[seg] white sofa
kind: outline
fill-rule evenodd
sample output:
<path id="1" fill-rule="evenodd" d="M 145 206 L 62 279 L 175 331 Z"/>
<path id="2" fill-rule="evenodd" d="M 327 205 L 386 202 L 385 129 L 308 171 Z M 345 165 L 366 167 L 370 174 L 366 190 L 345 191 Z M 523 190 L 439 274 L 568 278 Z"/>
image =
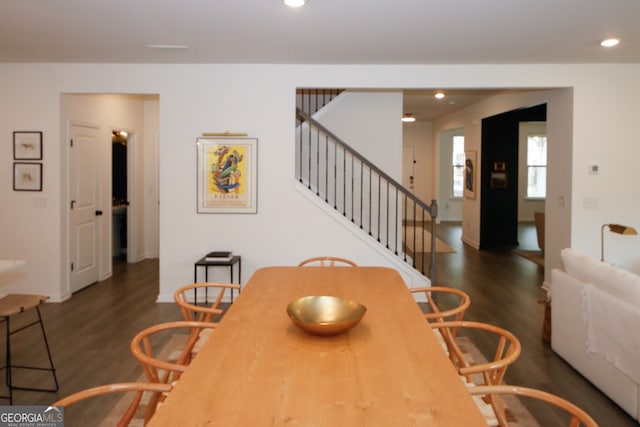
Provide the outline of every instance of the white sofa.
<path id="1" fill-rule="evenodd" d="M 552 326 L 551 343 L 553 350 L 633 417 L 639 419 L 640 409 L 640 276 L 604 263 L 571 249 L 564 249 L 561 254 L 564 270 L 552 269 L 551 292 Z"/>

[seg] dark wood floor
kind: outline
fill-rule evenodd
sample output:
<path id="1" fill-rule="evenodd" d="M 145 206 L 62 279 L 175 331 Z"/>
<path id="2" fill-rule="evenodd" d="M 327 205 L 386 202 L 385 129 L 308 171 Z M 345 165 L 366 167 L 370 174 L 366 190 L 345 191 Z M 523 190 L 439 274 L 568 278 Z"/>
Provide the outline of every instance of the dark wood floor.
<path id="1" fill-rule="evenodd" d="M 453 254 L 437 254 L 438 284 L 459 288 L 470 294 L 472 302 L 466 318 L 495 324 L 510 330 L 519 338 L 523 346 L 523 352 L 518 361 L 508 369 L 505 380 L 510 383 L 543 389 L 567 398 L 585 409 L 603 426 L 639 426 L 636 422 L 556 355 L 542 339 L 543 305 L 537 302 L 546 296 L 540 288 L 543 278 L 543 269 L 534 263 L 508 251 L 479 251 L 462 244 L 460 224 L 444 223 L 438 226 L 437 235 L 457 251 Z M 158 260 L 146 260 L 136 264 L 115 264 L 113 277 L 76 293 L 67 302 L 46 304 L 42 311 L 60 383 L 60 391 L 56 393 L 15 391 L 14 405 L 47 405 L 59 398 L 79 390 L 101 384 L 135 380 L 143 371 L 129 352 L 129 341 L 139 330 L 156 323 L 180 319 L 180 312 L 174 304 L 159 304 L 155 302 L 158 292 Z M 86 420 L 100 420 L 110 409 L 109 404 L 92 405 L 74 416 L 84 421 L 67 419 L 66 427 L 74 425 L 91 426 Z M 563 426 L 548 409 L 525 402 L 540 420 L 543 427 Z M 526 249 L 536 249 L 535 230 L 532 225 L 521 227 L 520 246 Z M 42 352 L 36 350 L 37 341 L 25 336 L 22 345 L 14 348 L 14 357 Z"/>
<path id="2" fill-rule="evenodd" d="M 506 372 L 505 383 L 538 388 L 561 396 L 573 402 L 588 412 L 602 427 L 613 426 L 618 427 L 635 426 L 639 424 L 553 352 L 549 344 L 542 340 L 544 305 L 537 303 L 547 295 L 540 287 L 544 278 L 544 269 L 535 263 L 513 253 L 508 249 L 493 251 L 479 251 L 461 243 L 461 228 L 459 223 L 444 223 L 439 225 L 436 234 L 456 250 L 456 254 L 437 254 L 438 284 L 458 288 L 470 294 L 472 302 L 465 319 L 491 323 L 509 330 L 519 338 L 523 348 L 521 356 Z M 531 412 L 535 414 L 542 427 L 567 426 L 557 419 L 557 414 L 548 410 L 548 406 L 535 405 L 534 402 L 524 401 Z M 519 231 L 519 249 L 538 249 L 534 224 L 520 224 Z"/>
<path id="3" fill-rule="evenodd" d="M 129 349 L 130 341 L 137 332 L 151 325 L 165 321 L 182 319 L 176 304 L 159 304 L 155 302 L 158 294 L 158 260 L 146 260 L 135 264 L 115 263 L 113 277 L 81 290 L 64 303 L 47 303 L 42 308 L 42 314 L 61 389 L 56 393 L 14 391 L 14 405 L 48 405 L 59 398 L 83 389 L 108 383 L 134 381 L 143 374 L 140 363 L 133 358 Z M 117 397 L 85 405 L 69 413 L 65 421 L 65 426 L 97 426 L 99 422 L 115 403 Z M 37 329 L 30 328 L 19 335 L 21 345 L 13 348 L 14 363 L 43 366 L 45 358 L 34 359 L 33 354 L 42 354 L 41 339 Z M 19 384 L 36 380 L 31 372 L 17 371 L 14 375 L 14 383 Z M 50 383 L 49 377 L 40 377 L 40 382 L 49 387 Z M 26 312 L 23 316 L 27 317 L 33 314 Z M 5 399 L 0 404 L 8 404 Z"/>

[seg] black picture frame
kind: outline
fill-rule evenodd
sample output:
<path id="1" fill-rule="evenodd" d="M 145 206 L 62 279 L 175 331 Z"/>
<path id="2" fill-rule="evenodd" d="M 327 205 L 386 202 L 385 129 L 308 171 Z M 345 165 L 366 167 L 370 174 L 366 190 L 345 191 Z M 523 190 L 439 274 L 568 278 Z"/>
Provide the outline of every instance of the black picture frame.
<path id="1" fill-rule="evenodd" d="M 14 162 L 13 173 L 13 191 L 42 191 L 43 178 L 42 177 L 43 165 L 40 163 L 18 162 Z"/>
<path id="2" fill-rule="evenodd" d="M 43 142 L 43 133 L 40 131 L 13 131 L 13 156 L 14 160 L 43 160 L 43 152 L 42 148 Z"/>

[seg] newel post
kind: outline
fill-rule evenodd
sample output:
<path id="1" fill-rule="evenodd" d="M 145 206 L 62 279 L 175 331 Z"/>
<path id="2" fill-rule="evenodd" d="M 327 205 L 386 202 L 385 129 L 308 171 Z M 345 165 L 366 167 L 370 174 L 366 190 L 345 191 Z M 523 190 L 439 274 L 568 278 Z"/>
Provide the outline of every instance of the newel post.
<path id="1" fill-rule="evenodd" d="M 436 246 L 436 220 L 438 213 L 438 208 L 437 201 L 433 198 L 429 207 L 429 212 L 431 219 L 431 250 L 430 259 L 429 276 L 432 287 L 436 282 L 436 264 L 435 260 Z"/>

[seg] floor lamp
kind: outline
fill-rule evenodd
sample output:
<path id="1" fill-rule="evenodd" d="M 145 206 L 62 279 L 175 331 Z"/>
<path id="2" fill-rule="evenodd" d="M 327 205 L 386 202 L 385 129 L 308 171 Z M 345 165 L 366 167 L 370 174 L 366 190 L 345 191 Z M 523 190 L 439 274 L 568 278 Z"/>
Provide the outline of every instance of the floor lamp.
<path id="1" fill-rule="evenodd" d="M 608 227 L 609 231 L 613 233 L 624 235 L 636 235 L 638 234 L 635 228 L 622 225 L 618 224 L 604 224 L 601 228 L 601 261 L 604 262 L 604 233 L 605 227 Z"/>

